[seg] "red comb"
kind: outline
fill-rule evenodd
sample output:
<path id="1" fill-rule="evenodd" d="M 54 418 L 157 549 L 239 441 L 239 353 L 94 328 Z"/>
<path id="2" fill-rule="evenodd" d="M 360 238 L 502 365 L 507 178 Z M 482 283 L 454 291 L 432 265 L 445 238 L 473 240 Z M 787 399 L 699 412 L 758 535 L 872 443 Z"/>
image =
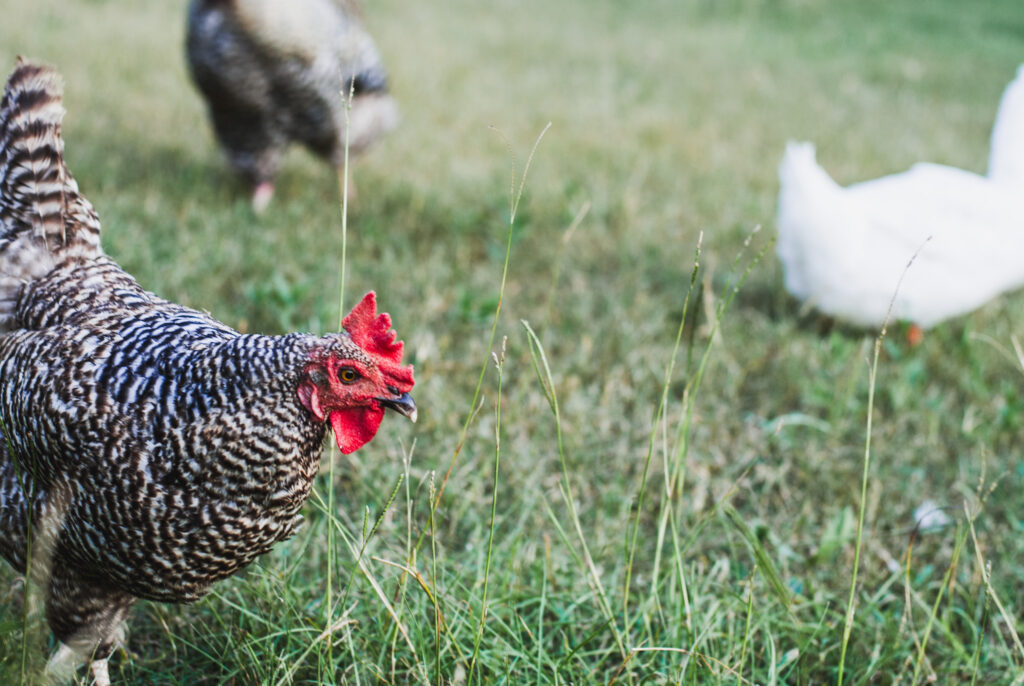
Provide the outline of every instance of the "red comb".
<path id="1" fill-rule="evenodd" d="M 391 328 L 391 319 L 387 313 L 377 314 L 375 294 L 372 290 L 366 294 L 360 303 L 355 306 L 342 322 L 342 326 L 349 334 L 354 342 L 369 354 L 383 358 L 397 364 L 402 362 L 403 342 L 395 340 L 398 335 Z"/>

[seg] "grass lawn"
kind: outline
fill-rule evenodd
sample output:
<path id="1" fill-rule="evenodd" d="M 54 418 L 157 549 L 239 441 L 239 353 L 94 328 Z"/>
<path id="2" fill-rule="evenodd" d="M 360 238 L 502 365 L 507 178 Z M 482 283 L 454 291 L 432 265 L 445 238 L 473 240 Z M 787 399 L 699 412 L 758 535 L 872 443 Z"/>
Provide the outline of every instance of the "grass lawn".
<path id="1" fill-rule="evenodd" d="M 1024 7 L 1007 0 L 905 2 L 798 0 L 503 0 L 430 3 L 366 0 L 366 13 L 387 62 L 404 117 L 401 127 L 353 167 L 358 199 L 348 216 L 346 307 L 374 288 L 416 365 L 419 424 L 388 418 L 374 443 L 324 469 L 299 534 L 193 606 L 139 603 L 110 671 L 115 684 L 820 684 L 971 683 L 1024 683 L 1024 370 L 1011 345 L 1024 334 L 1024 294 L 1008 296 L 929 332 L 911 348 L 897 325 L 881 345 L 873 401 L 870 463 L 864 462 L 871 364 L 877 333 L 831 325 L 787 296 L 773 248 L 777 166 L 787 139 L 813 140 L 823 165 L 843 184 L 897 172 L 922 159 L 984 172 L 997 100 L 1024 57 Z M 7 2 L 0 25 L 0 62 L 5 73 L 20 53 L 58 65 L 67 80 L 65 133 L 69 165 L 103 220 L 105 249 L 148 288 L 247 331 L 331 330 L 337 327 L 342 224 L 334 175 L 301 150 L 289 154 L 270 210 L 257 218 L 213 142 L 202 104 L 188 80 L 183 53 L 185 3 L 113 0 Z M 0 565 L 0 683 L 37 674 L 53 645 L 38 611 L 22 622 L 7 565 Z M 942 506 L 950 525 L 915 533 L 913 510 L 927 500 Z M 535 140 L 547 123 L 510 231 L 510 197 Z"/>

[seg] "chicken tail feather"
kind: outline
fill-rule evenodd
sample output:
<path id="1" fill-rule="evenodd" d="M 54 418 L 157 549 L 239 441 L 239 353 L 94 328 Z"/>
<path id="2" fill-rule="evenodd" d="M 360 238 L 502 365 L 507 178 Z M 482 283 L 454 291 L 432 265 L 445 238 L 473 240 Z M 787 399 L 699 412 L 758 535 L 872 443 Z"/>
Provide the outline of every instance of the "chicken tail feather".
<path id="1" fill-rule="evenodd" d="M 55 69 L 19 57 L 0 101 L 0 333 L 17 327 L 14 320 L 19 295 L 26 284 L 43 276 L 56 266 L 73 257 L 89 257 L 101 254 L 99 219 L 91 205 L 79 192 L 77 184 L 65 164 L 63 140 L 61 136 L 63 81 Z"/>

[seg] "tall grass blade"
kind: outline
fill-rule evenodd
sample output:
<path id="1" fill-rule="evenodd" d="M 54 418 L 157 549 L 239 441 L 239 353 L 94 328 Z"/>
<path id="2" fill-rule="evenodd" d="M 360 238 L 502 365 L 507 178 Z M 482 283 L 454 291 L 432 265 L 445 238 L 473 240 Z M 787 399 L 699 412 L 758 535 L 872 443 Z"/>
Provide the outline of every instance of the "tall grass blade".
<path id="1" fill-rule="evenodd" d="M 583 554 L 583 560 L 591 584 L 598 596 L 600 606 L 613 631 L 615 640 L 623 659 L 627 658 L 627 651 L 622 633 L 616 623 L 614 614 L 602 581 L 590 551 L 577 509 L 576 502 L 572 492 L 570 473 L 566 459 L 559 406 L 553 378 L 542 344 L 528 322 L 521 321 L 527 333 L 533 366 L 555 420 L 557 450 L 562 471 L 562 480 L 560 490 L 569 510 L 570 520 L 575 530 L 578 542 Z"/>
<path id="2" fill-rule="evenodd" d="M 895 289 L 880 331 L 875 341 L 874 350 L 869 373 L 869 379 L 865 442 L 855 544 L 853 569 L 851 575 L 850 588 L 844 622 L 837 675 L 837 685 L 842 686 L 847 650 L 852 631 L 855 613 L 857 581 L 861 555 L 864 525 L 867 505 L 867 493 L 870 471 L 871 445 L 874 405 L 878 363 L 883 342 L 896 300 L 905 277 L 920 252 L 931 238 L 930 236 L 913 254 L 902 272 Z"/>
<path id="3" fill-rule="evenodd" d="M 703 239 L 703 231 L 698 236 L 689 284 L 684 297 L 682 311 L 669 363 L 667 367 L 658 406 L 652 423 L 652 427 L 637 495 L 637 502 L 631 535 L 628 543 L 622 606 L 625 624 L 629 627 L 629 605 L 633 567 L 639 539 L 639 528 L 649 472 L 655 451 L 655 444 L 659 427 L 669 401 L 669 389 L 674 375 L 678 352 L 681 346 L 689 309 L 690 299 L 696 285 L 701 261 L 701 254 Z M 652 595 L 657 595 L 658 577 L 656 571 L 652 583 Z M 663 539 L 659 538 L 658 549 L 660 550 Z M 671 500 L 671 492 L 668 499 Z"/>
<path id="4" fill-rule="evenodd" d="M 500 354 L 494 353 L 494 361 L 497 372 L 497 398 L 495 404 L 495 422 L 494 435 L 495 441 L 491 505 L 483 582 L 480 604 L 480 615 L 468 677 L 468 685 L 473 683 L 481 643 L 485 629 L 487 615 L 488 589 L 492 559 L 500 478 L 502 388 L 507 338 L 503 340 Z M 481 683 L 485 678 L 481 676 Z"/>
<path id="5" fill-rule="evenodd" d="M 917 684 L 924 661 L 928 642 L 938 614 L 938 610 L 945 592 L 957 567 L 962 550 L 967 538 L 967 529 L 961 529 L 956 538 L 951 561 L 945 573 L 934 602 L 926 624 L 924 634 L 920 642 L 911 684 Z M 909 587 L 910 554 L 908 550 L 906 570 L 907 582 Z"/>
<path id="6" fill-rule="evenodd" d="M 1013 615 L 1008 612 L 993 587 L 991 579 L 991 564 L 984 560 L 981 547 L 978 541 L 973 518 L 965 507 L 965 512 L 967 513 L 971 539 L 973 543 L 979 571 L 987 593 L 996 607 L 1005 624 L 1005 629 L 1009 634 L 1020 659 L 1024 661 L 1024 645 L 1016 629 L 1017 622 Z M 1024 672 L 1017 674 L 1024 677 Z"/>
<path id="7" fill-rule="evenodd" d="M 773 244 L 773 239 L 760 248 L 740 275 L 725 287 L 726 294 L 716 309 L 705 346 L 695 370 L 688 378 L 682 393 L 681 415 L 675 438 L 675 451 L 670 459 L 667 439 L 664 440 L 665 496 L 659 516 L 657 540 L 652 576 L 652 588 L 658 588 L 660 584 L 663 550 L 666 536 L 670 534 L 676 570 L 687 608 L 687 618 L 690 612 L 682 557 L 688 546 L 681 541 L 676 520 L 674 505 L 684 487 L 684 467 L 689 448 L 690 435 L 696 395 L 700 388 L 720 325 L 736 296 L 755 267 Z M 758 225 L 748 236 L 730 266 L 729 275 L 736 275 L 741 260 L 760 229 Z M 689 540 L 697 540 L 692 531 Z"/>
<path id="8" fill-rule="evenodd" d="M 355 80 L 354 74 L 350 81 L 348 95 L 346 99 L 345 116 L 344 158 L 342 172 L 339 178 L 341 221 L 341 253 L 339 269 L 339 285 L 338 330 L 342 330 L 342 323 L 344 316 L 344 300 L 347 254 L 347 239 L 350 119 Z M 335 546 L 334 527 L 329 524 L 327 531 L 327 570 L 325 600 L 324 604 L 325 612 L 324 623 L 326 628 L 333 624 L 333 582 L 336 551 Z M 335 466 L 337 459 L 336 445 L 332 441 L 329 453 L 327 506 L 326 510 L 328 519 L 333 521 L 334 513 Z M 327 638 L 327 663 L 333 666 L 333 631 Z"/>
<path id="9" fill-rule="evenodd" d="M 732 505 L 726 504 L 721 507 L 721 510 L 744 539 L 754 556 L 761 573 L 768 582 L 772 590 L 783 606 L 789 609 L 792 601 L 792 593 L 783 581 L 774 564 L 761 542 Z"/>
<path id="10" fill-rule="evenodd" d="M 490 352 L 493 348 L 502 305 L 504 299 L 510 262 L 515 218 L 524 189 L 530 167 L 540 143 L 552 124 L 549 122 L 537 137 L 525 164 L 517 191 L 515 187 L 515 172 L 513 163 L 512 182 L 510 188 L 510 212 L 504 259 L 498 294 L 498 299 L 494 313 L 487 348 Z M 452 471 L 465 442 L 471 422 L 477 411 L 471 410 L 464 423 L 452 457 L 435 495 L 435 507 L 439 502 Z M 486 358 L 481 367 L 471 403 L 471 408 L 477 408 L 487 368 L 490 360 Z"/>

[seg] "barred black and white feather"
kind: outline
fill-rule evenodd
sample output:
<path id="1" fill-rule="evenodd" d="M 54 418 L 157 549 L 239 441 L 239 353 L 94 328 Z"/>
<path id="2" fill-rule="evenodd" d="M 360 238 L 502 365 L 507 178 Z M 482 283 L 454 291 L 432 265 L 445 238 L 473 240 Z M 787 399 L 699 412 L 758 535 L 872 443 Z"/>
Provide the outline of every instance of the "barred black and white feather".
<path id="1" fill-rule="evenodd" d="M 61 125 L 64 112 L 61 102 L 63 87 L 59 75 L 51 68 L 29 63 L 19 58 L 0 105 L 0 331 L 10 330 L 17 297 L 23 285 L 50 271 L 57 262 L 100 253 L 99 221 L 91 205 L 80 195 L 76 182 L 65 165 Z"/>
<path id="2" fill-rule="evenodd" d="M 8 83 L 0 115 L 0 259 L 3 310 L 0 355 L 0 555 L 24 573 L 33 553 L 32 576 L 48 587 L 47 620 L 59 640 L 79 655 L 106 658 L 130 605 L 138 598 L 178 602 L 199 599 L 214 582 L 234 573 L 292 533 L 317 470 L 328 421 L 342 449 L 353 450 L 372 438 L 386 405 L 414 418 L 411 368 L 400 366 L 401 351 L 386 315 L 377 315 L 371 294 L 347 317 L 346 331 L 321 337 L 305 334 L 277 336 L 242 335 L 201 312 L 182 307 L 148 292 L 100 250 L 98 216 L 80 193 L 63 161 L 60 79 L 53 69 L 20 60 Z M 358 382 L 342 381 L 338 369 L 359 369 Z"/>
<path id="3" fill-rule="evenodd" d="M 192 0 L 187 23 L 187 55 L 193 79 L 206 100 L 215 133 L 231 164 L 254 186 L 272 182 L 285 147 L 298 142 L 336 167 L 343 165 L 347 120 L 350 151 L 361 152 L 398 124 L 398 109 L 388 90 L 388 77 L 377 46 L 362 21 L 355 0 Z M 346 104 L 351 85 L 355 88 L 350 111 Z"/>

